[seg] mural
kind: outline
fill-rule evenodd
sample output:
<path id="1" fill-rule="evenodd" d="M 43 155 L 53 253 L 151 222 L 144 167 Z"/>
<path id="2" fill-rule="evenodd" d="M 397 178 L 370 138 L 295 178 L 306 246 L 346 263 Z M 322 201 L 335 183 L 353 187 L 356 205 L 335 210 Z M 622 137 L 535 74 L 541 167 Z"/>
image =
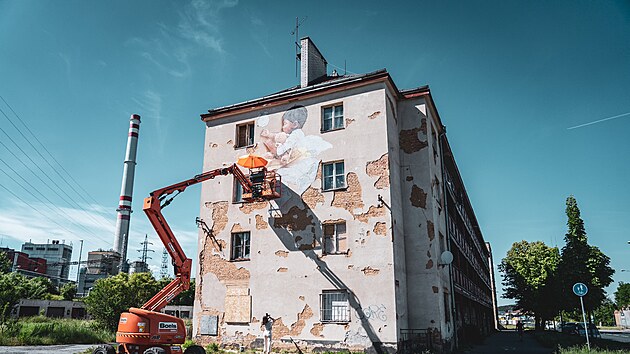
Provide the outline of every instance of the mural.
<path id="1" fill-rule="evenodd" d="M 267 127 L 269 123 L 269 118 L 266 114 L 257 119 L 257 126 L 263 129 L 260 134 L 261 141 L 266 150 L 263 155 L 269 162 L 267 169 L 276 170 L 282 177 L 282 182 L 296 194 L 300 195 L 312 184 L 316 177 L 320 159 L 319 154 L 328 149 L 332 148 L 331 144 L 317 135 L 305 135 L 302 129 L 308 117 L 307 109 L 302 105 L 290 107 L 282 116 L 281 128 L 276 132 L 272 132 Z"/>

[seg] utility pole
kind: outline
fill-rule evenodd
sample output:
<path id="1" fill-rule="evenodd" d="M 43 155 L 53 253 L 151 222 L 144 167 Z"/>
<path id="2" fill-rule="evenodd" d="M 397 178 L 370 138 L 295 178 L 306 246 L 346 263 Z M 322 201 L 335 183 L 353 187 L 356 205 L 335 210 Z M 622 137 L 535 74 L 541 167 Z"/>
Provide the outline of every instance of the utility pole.
<path id="1" fill-rule="evenodd" d="M 79 257 L 77 265 L 77 278 L 76 282 L 77 284 L 77 289 L 78 287 L 80 272 L 81 259 L 83 243 L 85 241 L 81 240 L 80 239 L 81 244 L 80 248 Z"/>
<path id="2" fill-rule="evenodd" d="M 168 253 L 166 249 L 167 248 L 165 248 L 162 255 L 162 259 L 160 273 L 161 279 L 163 279 L 167 277 L 168 269 Z"/>
<path id="3" fill-rule="evenodd" d="M 154 244 L 148 241 L 148 236 L 149 235 L 145 234 L 145 241 L 140 244 L 144 246 L 143 247 L 142 250 L 137 250 L 140 252 L 142 252 L 141 260 L 146 266 L 146 263 L 147 259 L 151 259 L 152 258 L 147 256 L 148 252 L 155 252 L 152 250 L 148 249 L 148 245 L 151 245 Z"/>

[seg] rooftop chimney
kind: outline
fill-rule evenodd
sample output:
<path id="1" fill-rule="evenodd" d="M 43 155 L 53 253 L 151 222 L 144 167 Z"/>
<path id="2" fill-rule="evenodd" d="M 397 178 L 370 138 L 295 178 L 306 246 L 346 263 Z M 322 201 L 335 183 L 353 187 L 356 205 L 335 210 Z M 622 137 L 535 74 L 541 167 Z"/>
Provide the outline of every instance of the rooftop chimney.
<path id="1" fill-rule="evenodd" d="M 309 37 L 305 37 L 301 39 L 301 51 L 300 55 L 301 63 L 301 87 L 307 87 L 317 80 L 327 75 L 327 61 Z"/>

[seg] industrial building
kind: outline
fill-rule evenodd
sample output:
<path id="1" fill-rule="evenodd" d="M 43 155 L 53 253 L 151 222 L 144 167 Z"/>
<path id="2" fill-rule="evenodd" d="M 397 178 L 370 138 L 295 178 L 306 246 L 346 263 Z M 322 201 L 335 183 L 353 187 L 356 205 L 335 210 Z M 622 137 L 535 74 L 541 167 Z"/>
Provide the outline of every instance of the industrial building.
<path id="1" fill-rule="evenodd" d="M 72 244 L 67 244 L 63 241 L 55 240 L 50 243 L 42 244 L 37 244 L 29 242 L 25 242 L 21 248 L 21 252 L 25 254 L 30 258 L 34 259 L 38 258 L 46 260 L 46 276 L 50 279 L 52 283 L 58 286 L 69 281 L 69 273 L 73 247 Z"/>
<path id="2" fill-rule="evenodd" d="M 86 296 L 97 280 L 118 274 L 121 264 L 121 258 L 120 253 L 112 250 L 98 250 L 94 251 L 88 252 L 87 266 L 79 269 L 79 279 L 77 289 L 77 296 Z"/>
<path id="3" fill-rule="evenodd" d="M 440 117 L 428 86 L 400 91 L 386 69 L 359 75 L 328 74 L 327 61 L 309 37 L 301 39 L 301 85 L 253 100 L 210 110 L 201 116 L 205 124 L 204 171 L 233 164 L 238 157 L 252 152 L 269 160 L 268 168 L 282 175 L 282 198 L 269 202 L 242 203 L 241 186 L 230 177 L 218 177 L 202 184 L 200 216 L 199 250 L 192 336 L 202 343 L 216 342 L 228 346 L 258 347 L 262 344 L 261 319 L 267 312 L 273 319 L 273 348 L 294 348 L 293 340 L 303 349 L 334 349 L 411 352 L 420 347 L 451 351 L 459 342 L 487 334 L 494 327 L 490 262 L 491 258 L 464 187 Z"/>

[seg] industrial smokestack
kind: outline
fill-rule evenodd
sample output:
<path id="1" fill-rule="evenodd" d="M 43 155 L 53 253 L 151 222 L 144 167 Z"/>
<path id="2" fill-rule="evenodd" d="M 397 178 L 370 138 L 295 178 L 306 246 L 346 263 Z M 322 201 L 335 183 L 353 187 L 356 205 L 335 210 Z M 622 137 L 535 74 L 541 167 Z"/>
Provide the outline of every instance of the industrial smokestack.
<path id="1" fill-rule="evenodd" d="M 130 118 L 130 123 L 123 174 L 120 198 L 119 203 L 115 236 L 114 245 L 114 250 L 120 254 L 121 258 L 121 262 L 120 271 L 126 271 L 126 263 L 129 229 L 132 201 L 133 187 L 136 159 L 138 136 L 140 121 L 140 116 L 136 114 L 132 114 Z"/>

